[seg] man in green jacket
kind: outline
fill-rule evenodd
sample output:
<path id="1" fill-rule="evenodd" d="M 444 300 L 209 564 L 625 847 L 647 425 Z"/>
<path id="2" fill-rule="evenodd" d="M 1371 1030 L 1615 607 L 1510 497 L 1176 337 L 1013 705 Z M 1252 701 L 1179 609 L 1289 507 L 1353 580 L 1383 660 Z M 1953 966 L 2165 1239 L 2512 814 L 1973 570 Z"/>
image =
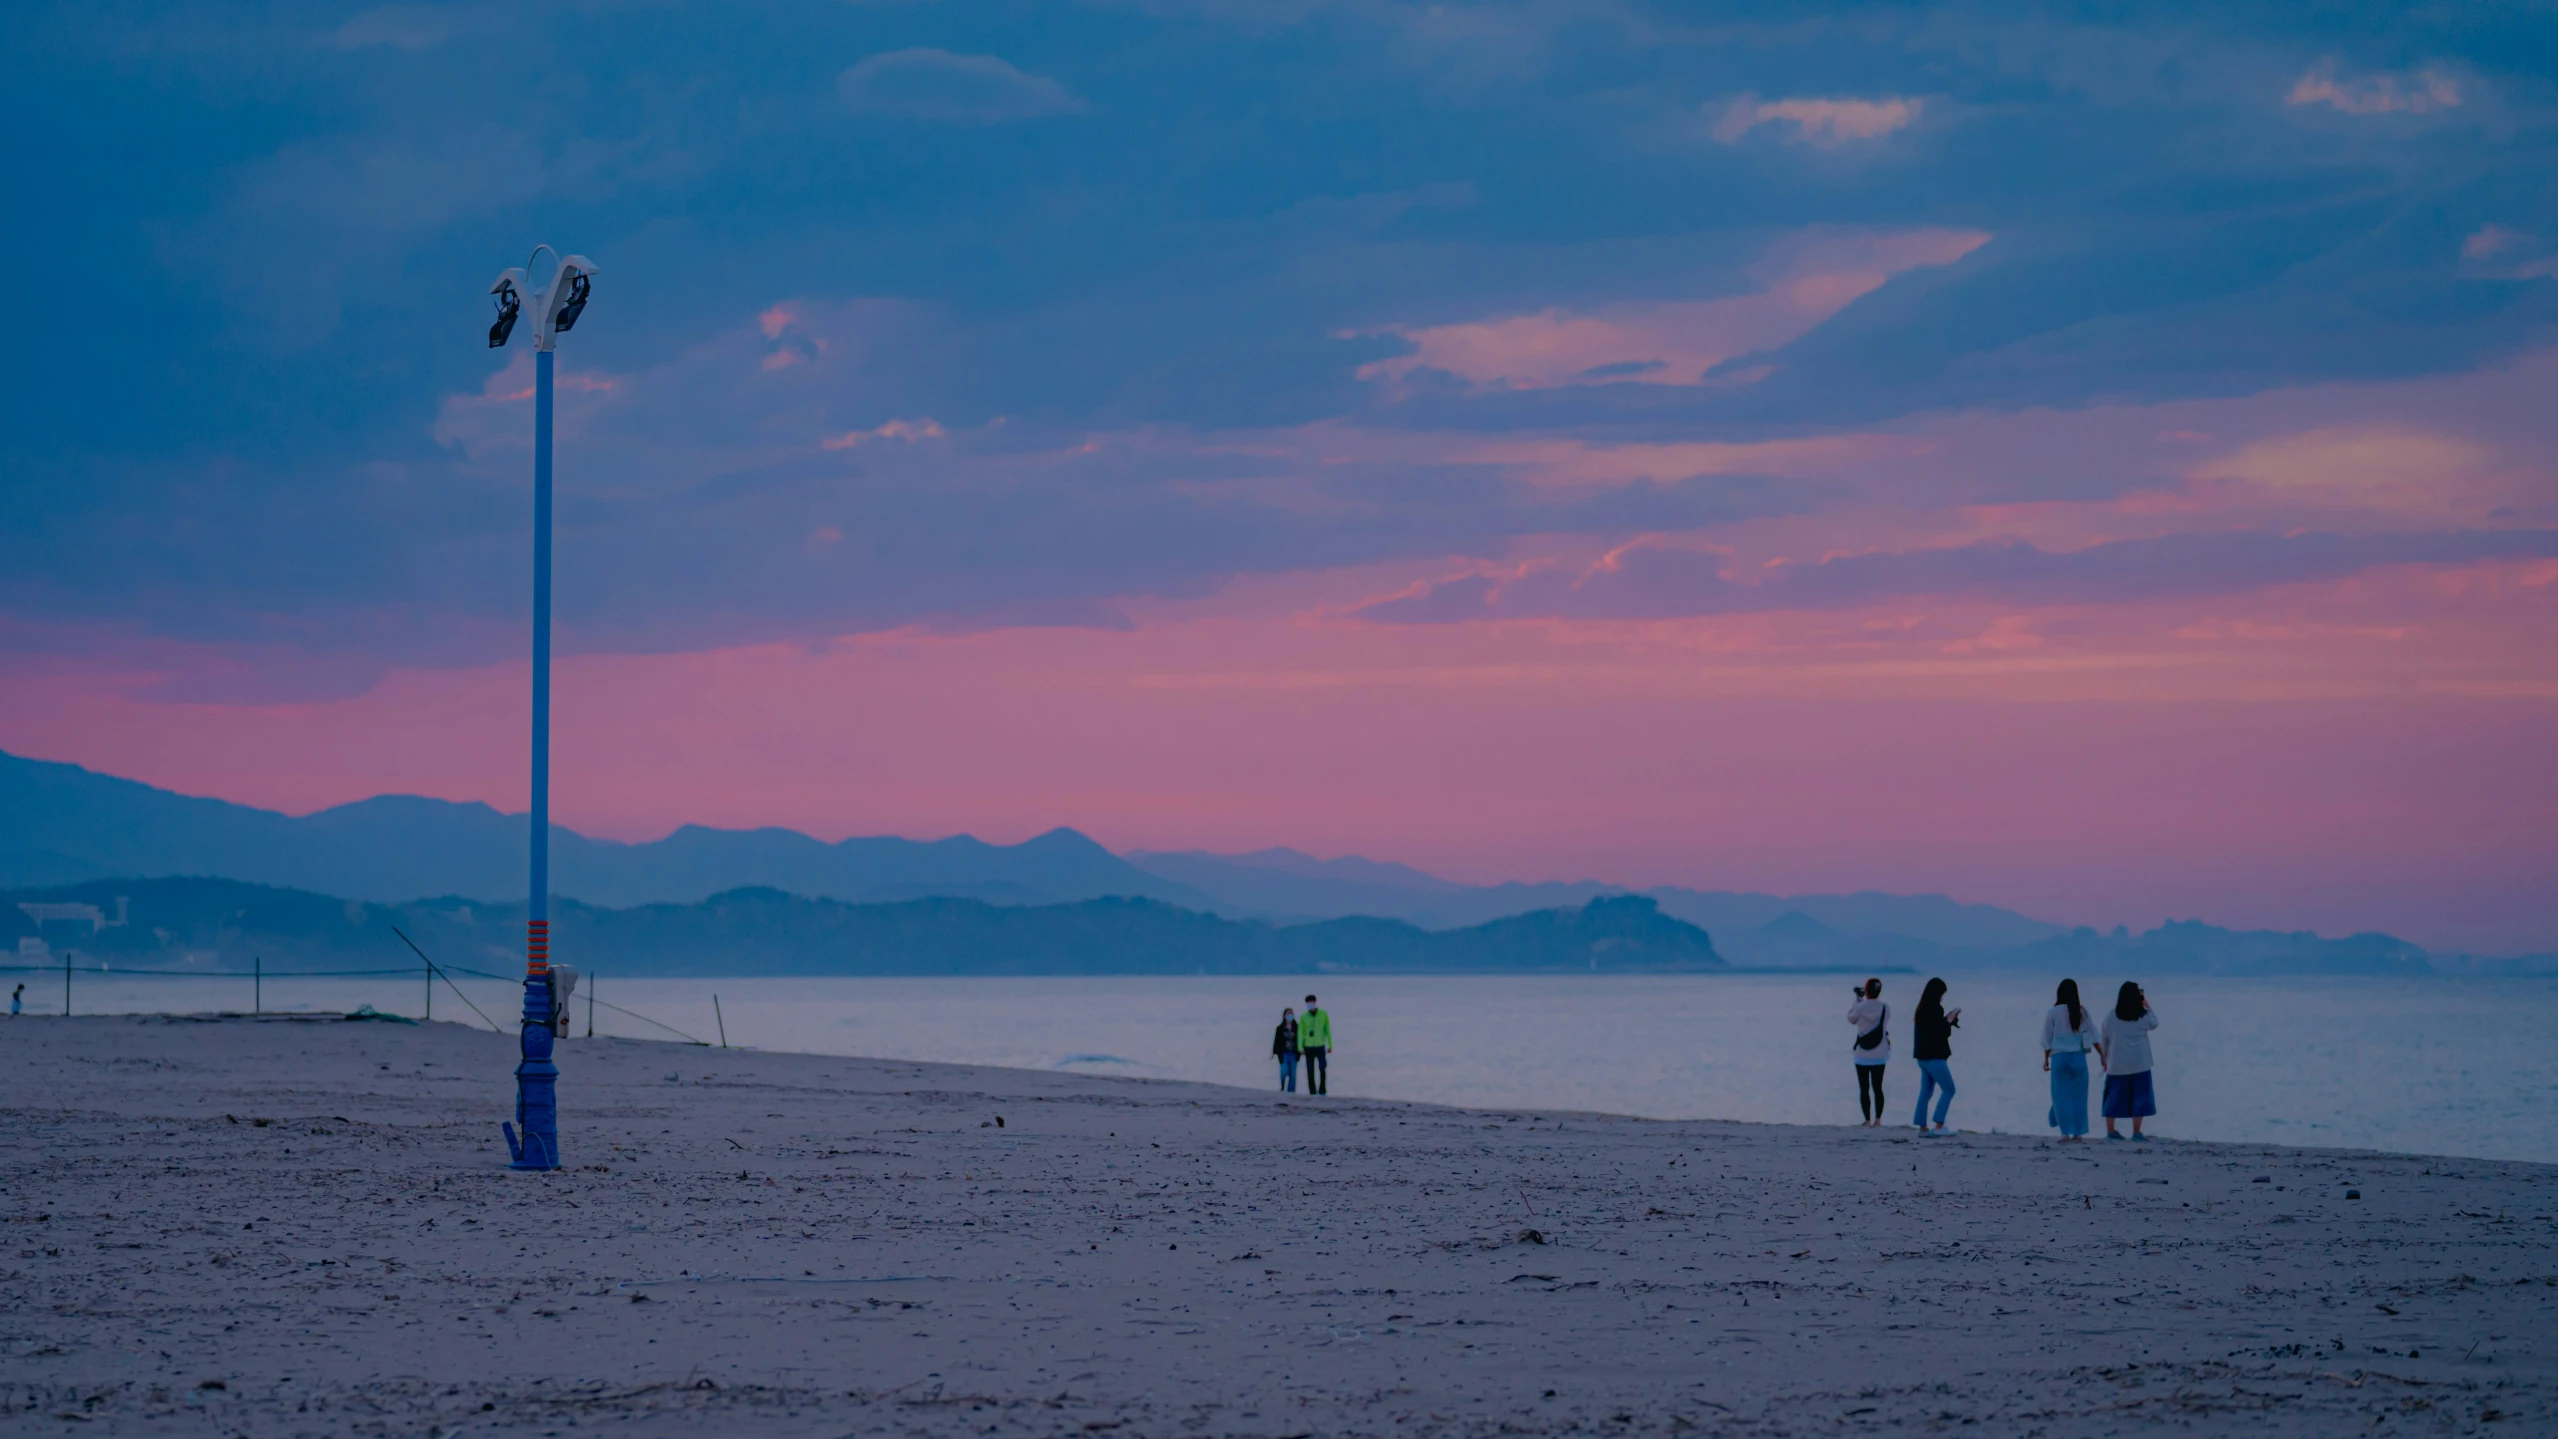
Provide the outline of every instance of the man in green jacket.
<path id="1" fill-rule="evenodd" d="M 1328 1055 L 1333 1043 L 1328 1012 L 1318 1007 L 1315 995 L 1310 994 L 1305 999 L 1306 1009 L 1298 1023 L 1299 1048 L 1309 1095 L 1328 1094 L 1327 1079 Z"/>

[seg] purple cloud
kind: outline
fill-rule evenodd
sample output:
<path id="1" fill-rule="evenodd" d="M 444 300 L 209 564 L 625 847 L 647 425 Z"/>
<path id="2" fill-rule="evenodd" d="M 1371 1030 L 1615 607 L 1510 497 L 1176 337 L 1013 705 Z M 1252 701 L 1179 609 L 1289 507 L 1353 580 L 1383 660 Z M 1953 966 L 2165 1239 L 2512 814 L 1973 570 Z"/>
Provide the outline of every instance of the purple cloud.
<path id="1" fill-rule="evenodd" d="M 2021 604 L 2102 604 L 2245 592 L 2280 585 L 2338 579 L 2387 563 L 2461 564 L 2483 560 L 2558 556 L 2558 529 L 2515 529 L 2359 535 L 2240 532 L 2127 540 L 2058 552 L 2014 541 L 1856 555 L 1773 568 L 1746 582 L 1724 574 L 1718 555 L 1650 545 L 1621 550 L 1588 570 L 1533 569 L 1506 580 L 1469 574 L 1361 607 L 1355 616 L 1380 624 L 1417 624 L 1524 618 L 1651 619 L 1778 611 L 1840 609 L 1918 596 L 1981 599 Z"/>

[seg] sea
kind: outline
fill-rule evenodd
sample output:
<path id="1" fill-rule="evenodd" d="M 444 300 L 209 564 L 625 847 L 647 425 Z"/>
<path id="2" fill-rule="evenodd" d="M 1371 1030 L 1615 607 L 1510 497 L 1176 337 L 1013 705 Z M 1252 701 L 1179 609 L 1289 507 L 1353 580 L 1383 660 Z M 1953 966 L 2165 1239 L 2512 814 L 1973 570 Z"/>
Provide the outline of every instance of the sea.
<path id="1" fill-rule="evenodd" d="M 795 1051 L 1220 1083 L 1276 1091 L 1270 1037 L 1283 1009 L 1316 992 L 1334 1020 L 1331 1094 L 1487 1108 L 1837 1125 L 1858 1120 L 1847 1014 L 1854 976 L 1839 974 L 618 979 L 604 972 L 574 1001 L 573 1032 Z M 2140 976 L 2161 1023 L 2153 1038 L 2158 1136 L 2558 1162 L 2558 978 Z M 1959 1009 L 1950 1128 L 2046 1135 L 2048 1088 L 2038 1041 L 2050 977 L 1949 974 L 1948 1008 Z M 77 1013 L 240 1011 L 252 1007 L 251 977 L 163 978 L 79 973 L 73 979 Z M 428 1013 L 430 987 L 417 973 L 355 980 L 264 976 L 254 1000 L 269 1011 Z M 1895 1057 L 1886 1072 L 1891 1123 L 1909 1124 L 1919 1085 L 1907 1023 L 1922 977 L 1885 976 Z M 466 979 L 433 987 L 432 1018 L 512 1027 L 518 987 L 499 981 Z M 30 1014 L 62 1012 L 59 976 L 23 974 Z M 2104 1003 L 2121 976 L 2081 976 L 2086 995 Z M 564 1094 L 573 1095 L 576 1039 L 562 1046 Z"/>

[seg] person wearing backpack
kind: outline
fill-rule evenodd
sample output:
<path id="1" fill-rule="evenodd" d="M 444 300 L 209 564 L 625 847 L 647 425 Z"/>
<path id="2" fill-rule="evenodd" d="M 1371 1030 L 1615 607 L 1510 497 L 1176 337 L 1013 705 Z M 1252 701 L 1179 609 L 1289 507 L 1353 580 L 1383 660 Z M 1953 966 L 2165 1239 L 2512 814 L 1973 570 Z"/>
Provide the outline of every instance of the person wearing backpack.
<path id="1" fill-rule="evenodd" d="M 1293 1008 L 1283 1008 L 1283 1015 L 1275 1031 L 1272 1052 L 1278 1061 L 1280 1076 L 1281 1092 L 1294 1093 L 1296 1089 L 1296 1073 L 1299 1061 L 1299 1025 Z"/>
<path id="2" fill-rule="evenodd" d="M 1318 1007 L 1316 997 L 1310 993 L 1304 1001 L 1308 1006 L 1298 1024 L 1299 1046 L 1305 1072 L 1307 1094 L 1320 1096 L 1328 1094 L 1328 1058 L 1333 1042 L 1328 1012 Z"/>
<path id="3" fill-rule="evenodd" d="M 1859 1101 L 1865 1127 L 1879 1127 L 1884 1113 L 1884 1072 L 1891 1055 L 1888 1027 L 1889 1008 L 1881 1000 L 1882 980 L 1872 977 L 1851 992 L 1857 996 L 1846 1017 L 1855 1031 L 1851 1051 L 1857 1078 Z"/>

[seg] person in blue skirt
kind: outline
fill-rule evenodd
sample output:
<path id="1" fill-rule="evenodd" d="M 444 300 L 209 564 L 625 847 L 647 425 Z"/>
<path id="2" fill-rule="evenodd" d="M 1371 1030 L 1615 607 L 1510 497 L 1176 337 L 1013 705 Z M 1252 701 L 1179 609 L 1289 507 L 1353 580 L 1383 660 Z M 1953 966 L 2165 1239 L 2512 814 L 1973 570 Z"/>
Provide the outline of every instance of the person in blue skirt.
<path id="1" fill-rule="evenodd" d="M 2108 1140 L 2122 1140 L 2116 1126 L 2118 1119 L 2129 1118 L 2132 1122 L 2132 1141 L 2147 1141 L 2142 1129 L 2143 1119 L 2156 1115 L 2149 1034 L 2159 1023 L 2139 985 L 2127 980 L 2121 987 L 2116 1004 L 2100 1025 L 2100 1054 L 2106 1073 L 2103 1108 Z"/>
<path id="2" fill-rule="evenodd" d="M 2044 1068 L 2049 1074 L 2051 1101 L 2046 1123 L 2059 1131 L 2064 1142 L 2083 1142 L 2089 1128 L 2087 1055 L 2099 1047 L 2100 1033 L 2095 1016 L 2084 1007 L 2075 979 L 2063 979 L 2058 985 L 2055 1002 L 2043 1023 Z"/>

